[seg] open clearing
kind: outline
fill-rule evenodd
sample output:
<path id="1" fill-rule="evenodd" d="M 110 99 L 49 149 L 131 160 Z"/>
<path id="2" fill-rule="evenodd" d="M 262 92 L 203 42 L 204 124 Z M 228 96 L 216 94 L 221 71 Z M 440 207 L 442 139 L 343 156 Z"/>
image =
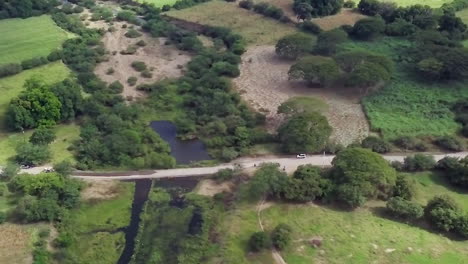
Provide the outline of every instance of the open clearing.
<path id="1" fill-rule="evenodd" d="M 200 4 L 190 8 L 180 10 L 165 12 L 169 16 L 193 22 L 207 25 L 228 27 L 245 38 L 248 44 L 257 45 L 274 45 L 281 38 L 296 31 L 294 26 L 281 23 L 277 21 L 238 7 L 236 3 L 230 3 L 218 0 L 215 0 Z"/>
<path id="2" fill-rule="evenodd" d="M 116 197 L 119 193 L 120 186 L 118 181 L 110 180 L 94 181 L 96 180 L 89 180 L 83 179 L 88 186 L 82 191 L 81 196 L 82 194 L 82 199 L 87 201 L 94 200 L 105 200 L 110 199 Z"/>
<path id="3" fill-rule="evenodd" d="M 41 56 L 46 56 L 53 50 L 59 48 L 64 40 L 73 36 L 72 34 L 65 31 L 56 25 L 50 16 L 44 15 L 43 16 L 24 19 L 17 18 L 0 20 L 0 64 L 16 62 L 20 62 L 23 60 Z"/>
<path id="4" fill-rule="evenodd" d="M 345 211 L 337 208 L 310 203 L 300 204 L 269 203 L 262 211 L 261 218 L 266 230 L 271 231 L 278 223 L 286 223 L 293 228 L 293 241 L 289 247 L 280 253 L 288 264 L 333 263 L 376 263 L 380 264 L 403 263 L 426 264 L 460 264 L 468 262 L 468 241 L 451 240 L 444 236 L 422 228 L 382 217 L 380 212 L 386 203 L 382 201 L 369 201 L 364 207 L 351 211 Z M 240 202 L 235 208 L 224 216 L 220 231 L 224 234 L 222 258 L 228 263 L 244 264 L 251 263 L 273 263 L 265 250 L 260 254 L 246 254 L 247 243 L 251 234 L 260 230 L 257 219 L 257 205 L 247 202 Z M 463 210 L 468 211 L 468 196 L 466 191 L 462 191 L 449 185 L 441 176 L 432 172 L 422 172 L 406 175 L 414 179 L 416 190 L 415 201 L 423 205 L 435 195 L 447 194 L 452 197 L 461 205 Z M 309 241 L 313 238 L 321 238 L 322 246 L 317 248 L 313 247 Z"/>
<path id="5" fill-rule="evenodd" d="M 346 50 L 366 50 L 385 55 L 393 59 L 395 63 L 395 72 L 390 83 L 376 92 L 364 98 L 363 103 L 366 113 L 373 131 L 380 132 L 383 137 L 391 139 L 401 136 L 436 136 L 456 133 L 460 126 L 454 119 L 454 115 L 450 108 L 454 102 L 468 97 L 468 90 L 465 82 L 452 82 L 440 83 L 415 80 L 404 63 L 405 55 L 401 55 L 411 44 L 408 40 L 387 37 L 383 37 L 372 42 L 355 41 L 344 43 L 341 47 Z"/>
<path id="6" fill-rule="evenodd" d="M 349 25 L 353 26 L 356 22 L 362 19 L 368 17 L 362 14 L 361 14 L 357 11 L 350 9 L 342 9 L 339 13 L 335 15 L 312 19 L 313 22 L 320 26 L 321 29 L 325 30 L 329 30 L 340 27 L 344 25 Z"/>
<path id="7" fill-rule="evenodd" d="M 260 46 L 250 48 L 242 57 L 241 76 L 233 80 L 242 97 L 255 109 L 266 114 L 267 118 L 267 125 L 270 130 L 274 130 L 280 125 L 282 118 L 277 113 L 277 109 L 280 104 L 292 97 L 299 96 L 311 96 L 321 100 L 328 104 L 328 110 L 324 113 L 333 129 L 331 140 L 347 145 L 367 136 L 369 130 L 366 118 L 359 102 L 359 96 L 350 93 L 338 88 L 310 88 L 301 82 L 292 82 L 288 81 L 288 71 L 292 61 L 282 60 L 276 56 L 274 46 Z"/>
<path id="8" fill-rule="evenodd" d="M 189 62 L 191 58 L 189 54 L 178 50 L 172 45 L 165 45 L 165 38 L 153 38 L 142 32 L 142 36 L 137 38 L 128 38 L 124 36 L 128 29 L 122 28 L 123 22 L 114 22 L 115 32 L 107 32 L 102 40 L 106 49 L 110 52 L 108 61 L 103 62 L 97 65 L 95 72 L 100 78 L 108 83 L 119 81 L 124 87 L 123 94 L 124 98 L 131 99 L 143 95 L 135 87 L 140 84 L 147 83 L 151 83 L 166 78 L 174 78 L 182 76 L 182 68 Z M 148 69 L 152 69 L 152 78 L 144 78 L 130 66 L 133 61 L 141 61 L 145 63 Z M 135 54 L 129 55 L 124 55 L 120 54 L 120 50 L 125 50 L 129 45 L 133 45 L 143 39 L 147 45 L 139 48 Z M 101 21 L 94 22 L 90 20 L 90 27 L 97 27 L 107 29 L 107 25 Z M 127 79 L 133 76 L 138 78 L 136 85 L 131 86 L 127 83 Z M 112 74 L 107 74 L 108 68 L 113 68 L 115 72 Z M 115 55 L 111 54 L 115 51 Z"/>

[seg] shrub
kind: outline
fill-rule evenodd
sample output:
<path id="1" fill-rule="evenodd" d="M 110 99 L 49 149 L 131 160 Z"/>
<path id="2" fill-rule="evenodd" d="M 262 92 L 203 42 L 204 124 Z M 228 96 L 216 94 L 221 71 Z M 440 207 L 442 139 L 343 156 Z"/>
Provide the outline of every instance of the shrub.
<path id="1" fill-rule="evenodd" d="M 337 47 L 340 43 L 344 42 L 347 38 L 347 33 L 341 29 L 333 29 L 333 30 L 321 32 L 318 36 L 316 46 L 315 44 L 314 51 L 317 53 L 323 55 L 330 55 L 336 53 Z"/>
<path id="2" fill-rule="evenodd" d="M 133 45 L 129 45 L 126 49 L 127 50 L 122 50 L 120 53 L 123 55 L 131 55 L 136 53 L 137 51 L 137 46 Z"/>
<path id="3" fill-rule="evenodd" d="M 125 36 L 128 38 L 137 38 L 142 36 L 142 34 L 136 30 L 135 29 L 131 29 L 125 33 Z"/>
<path id="4" fill-rule="evenodd" d="M 295 33 L 297 34 L 288 35 L 282 38 L 277 42 L 275 50 L 277 55 L 283 58 L 290 59 L 295 59 L 300 56 L 308 53 L 312 51 L 315 40 L 310 36 L 306 34 L 302 33 Z"/>
<path id="5" fill-rule="evenodd" d="M 348 8 L 354 8 L 356 7 L 356 3 L 352 1 L 348 0 L 349 1 L 344 2 L 343 7 Z"/>
<path id="6" fill-rule="evenodd" d="M 468 156 L 460 160 L 456 158 L 450 157 L 445 157 L 437 162 L 437 169 L 443 171 L 444 175 L 449 181 L 452 184 L 464 188 L 468 188 Z"/>
<path id="7" fill-rule="evenodd" d="M 404 166 L 406 170 L 411 171 L 420 171 L 429 170 L 434 168 L 436 163 L 433 156 L 432 155 L 416 154 L 413 156 L 409 156 L 404 159 Z"/>
<path id="8" fill-rule="evenodd" d="M 341 9 L 343 5 L 343 0 L 294 0 L 293 9 L 297 16 L 303 19 L 305 18 L 312 17 L 325 16 L 332 15 L 338 13 Z"/>
<path id="9" fill-rule="evenodd" d="M 112 93 L 118 94 L 122 92 L 124 88 L 124 87 L 119 81 L 115 81 L 110 84 L 109 84 L 108 88 L 110 89 Z"/>
<path id="10" fill-rule="evenodd" d="M 107 69 L 106 73 L 107 75 L 111 75 L 115 72 L 114 68 L 111 67 Z"/>
<path id="11" fill-rule="evenodd" d="M 35 67 L 49 63 L 49 61 L 44 57 L 35 57 L 37 58 L 28 59 L 21 62 L 22 69 L 27 70 L 25 69 L 30 69 Z"/>
<path id="12" fill-rule="evenodd" d="M 50 62 L 57 61 L 62 59 L 63 53 L 61 50 L 56 50 L 52 51 L 47 57 L 47 60 Z"/>
<path id="13" fill-rule="evenodd" d="M 402 199 L 411 200 L 415 192 L 415 187 L 414 182 L 410 177 L 406 176 L 403 174 L 399 174 L 397 177 L 395 185 L 393 189 L 393 196 L 396 197 L 401 197 Z"/>
<path id="14" fill-rule="evenodd" d="M 375 152 L 380 153 L 386 153 L 391 151 L 391 145 L 385 140 L 381 138 L 373 136 L 368 136 L 368 137 L 364 139 L 361 143 L 362 147 L 370 149 Z"/>
<path id="15" fill-rule="evenodd" d="M 316 34 L 318 34 L 323 31 L 322 30 L 318 25 L 311 21 L 305 21 L 299 24 L 298 23 L 298 27 L 302 30 L 309 33 Z"/>
<path id="16" fill-rule="evenodd" d="M 253 8 L 254 4 L 252 0 L 243 0 L 239 2 L 239 7 L 249 10 L 251 10 Z"/>
<path id="17" fill-rule="evenodd" d="M 141 72 L 147 69 L 147 67 L 145 63 L 141 61 L 135 61 L 131 63 L 132 68 L 137 71 L 140 72 Z"/>
<path id="18" fill-rule="evenodd" d="M 231 180 L 233 178 L 234 174 L 234 170 L 229 168 L 225 168 L 227 169 L 221 169 L 215 174 L 214 174 L 212 178 L 218 182 L 222 182 Z"/>
<path id="19" fill-rule="evenodd" d="M 390 198 L 386 205 L 387 210 L 394 216 L 404 219 L 409 220 L 416 220 L 423 216 L 424 212 L 423 207 L 418 204 L 412 202 L 404 199 L 400 197 L 393 197 L 391 198 Z"/>
<path id="20" fill-rule="evenodd" d="M 272 242 L 272 243 L 276 248 L 280 250 L 284 249 L 288 246 L 291 241 L 292 228 L 289 225 L 285 224 L 278 224 L 272 232 L 271 238 Z"/>
<path id="21" fill-rule="evenodd" d="M 426 151 L 427 147 L 424 143 L 424 142 L 414 137 L 407 136 L 403 136 L 394 140 L 393 143 L 400 148 L 404 149 L 405 150 Z"/>
<path id="22" fill-rule="evenodd" d="M 137 77 L 132 76 L 127 79 L 127 83 L 131 86 L 135 85 L 138 79 L 137 78 Z"/>
<path id="23" fill-rule="evenodd" d="M 18 73 L 22 71 L 23 69 L 21 65 L 17 63 L 12 63 L 8 64 L 0 65 L 0 78 L 3 77 L 13 75 Z"/>
<path id="24" fill-rule="evenodd" d="M 290 80 L 303 80 L 307 81 L 309 85 L 327 86 L 331 84 L 339 78 L 340 74 L 339 68 L 337 64 L 333 59 L 325 57 L 311 56 L 307 56 L 302 58 L 290 67 L 288 74 Z"/>
<path id="25" fill-rule="evenodd" d="M 39 145 L 47 145 L 54 141 L 56 139 L 56 135 L 54 129 L 52 128 L 44 127 L 40 127 L 36 129 L 35 129 L 29 140 L 32 144 Z"/>
<path id="26" fill-rule="evenodd" d="M 385 22 L 380 18 L 366 18 L 361 20 L 360 20 L 354 25 L 352 34 L 356 37 L 363 40 L 370 40 L 378 36 L 385 31 Z"/>
<path id="27" fill-rule="evenodd" d="M 0 211 L 0 224 L 3 224 L 6 220 L 7 216 L 6 212 Z"/>
<path id="28" fill-rule="evenodd" d="M 147 45 L 145 41 L 144 40 L 140 40 L 135 44 L 138 46 L 143 47 Z"/>
<path id="29" fill-rule="evenodd" d="M 429 201 L 424 210 L 424 215 L 428 222 L 436 228 L 440 230 L 446 231 L 450 231 L 454 229 L 460 216 L 460 209 L 458 205 L 452 198 L 446 195 L 439 195 L 441 196 L 436 196 Z"/>
<path id="30" fill-rule="evenodd" d="M 149 70 L 145 70 L 141 72 L 141 76 L 144 78 L 152 78 L 153 76 L 153 75 Z"/>
<path id="31" fill-rule="evenodd" d="M 33 166 L 42 165 L 50 159 L 51 155 L 48 147 L 44 145 L 34 145 L 30 143 L 22 143 L 16 148 L 16 152 L 15 161 L 23 165 L 35 165 Z"/>
<path id="32" fill-rule="evenodd" d="M 443 137 L 438 137 L 435 142 L 436 145 L 446 150 L 455 151 L 459 151 L 463 150 L 463 143 L 458 139 L 452 136 L 441 136 Z"/>
<path id="33" fill-rule="evenodd" d="M 251 235 L 251 236 L 248 243 L 249 245 L 249 249 L 254 252 L 258 252 L 271 246 L 271 242 L 269 236 L 264 232 L 256 232 Z"/>
<path id="34" fill-rule="evenodd" d="M 415 25 L 402 19 L 397 19 L 397 20 L 391 23 L 386 25 L 385 33 L 390 36 L 407 36 L 411 35 L 417 31 L 418 29 Z"/>
<path id="35" fill-rule="evenodd" d="M 164 12 L 170 11 L 171 7 L 172 6 L 165 4 L 167 5 L 163 5 L 161 11 Z"/>

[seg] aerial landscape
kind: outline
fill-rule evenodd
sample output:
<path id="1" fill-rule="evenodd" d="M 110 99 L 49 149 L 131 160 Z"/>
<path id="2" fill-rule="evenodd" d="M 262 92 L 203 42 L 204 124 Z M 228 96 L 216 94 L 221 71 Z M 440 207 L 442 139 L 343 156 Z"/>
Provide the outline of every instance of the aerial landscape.
<path id="1" fill-rule="evenodd" d="M 468 0 L 25 0 L 0 0 L 0 264 L 329 264 L 353 263 L 468 264 Z"/>

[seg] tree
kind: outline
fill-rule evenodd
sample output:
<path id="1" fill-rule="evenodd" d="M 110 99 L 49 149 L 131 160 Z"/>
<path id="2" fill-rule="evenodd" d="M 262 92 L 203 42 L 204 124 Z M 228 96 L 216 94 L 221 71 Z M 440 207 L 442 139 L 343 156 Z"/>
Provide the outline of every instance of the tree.
<path id="1" fill-rule="evenodd" d="M 433 169 L 436 163 L 433 156 L 432 155 L 428 155 L 420 154 L 418 153 L 413 156 L 409 156 L 404 159 L 404 168 L 409 171 L 421 171 Z"/>
<path id="2" fill-rule="evenodd" d="M 444 195 L 440 195 L 434 197 L 429 201 L 424 210 L 424 214 L 429 223 L 435 227 L 440 230 L 447 231 L 453 230 L 455 226 L 460 215 L 460 209 L 457 203 L 450 196 Z"/>
<path id="3" fill-rule="evenodd" d="M 269 196 L 280 197 L 284 189 L 288 182 L 288 178 L 286 173 L 279 170 L 279 164 L 269 163 L 265 164 L 262 164 L 258 170 L 255 173 L 248 185 L 247 192 L 250 198 L 254 199 L 258 199 L 263 196 Z"/>
<path id="4" fill-rule="evenodd" d="M 420 205 L 404 199 L 400 197 L 394 197 L 390 198 L 386 205 L 387 210 L 393 215 L 399 218 L 401 218 L 409 220 L 415 220 L 423 216 L 424 215 L 424 211 L 422 207 Z"/>
<path id="5" fill-rule="evenodd" d="M 426 78 L 431 79 L 437 80 L 441 78 L 444 64 L 438 60 L 434 58 L 426 58 L 428 59 L 424 59 L 417 63 L 417 68 L 421 75 Z"/>
<path id="6" fill-rule="evenodd" d="M 362 147 L 370 149 L 375 152 L 380 153 L 386 153 L 391 151 L 391 146 L 388 142 L 381 138 L 373 136 L 368 136 L 361 142 Z"/>
<path id="7" fill-rule="evenodd" d="M 70 79 L 67 79 L 51 87 L 51 90 L 61 103 L 60 114 L 60 119 L 63 121 L 71 121 L 75 119 L 75 117 L 82 113 L 83 107 L 83 103 L 82 90 L 80 85 L 74 80 Z"/>
<path id="8" fill-rule="evenodd" d="M 338 13 L 341 9 L 343 5 L 343 0 L 315 0 L 317 1 L 309 0 L 294 0 L 293 8 L 294 12 L 298 15 L 299 18 L 308 18 L 307 11 L 309 11 L 311 17 L 325 16 L 332 15 Z"/>
<path id="9" fill-rule="evenodd" d="M 340 199 L 352 206 L 362 203 L 362 198 L 388 197 L 392 191 L 396 181 L 396 171 L 389 165 L 387 161 L 378 154 L 366 149 L 354 147 L 350 147 L 338 153 L 332 162 L 333 168 L 332 167 L 331 178 L 333 183 L 338 186 L 336 191 L 339 197 L 343 198 L 352 197 L 351 204 L 348 200 Z"/>
<path id="10" fill-rule="evenodd" d="M 318 36 L 316 44 L 314 50 L 316 53 L 327 56 L 336 53 L 337 47 L 342 42 L 346 41 L 347 37 L 347 33 L 341 29 L 333 29 L 333 30 L 321 32 Z"/>
<path id="11" fill-rule="evenodd" d="M 285 224 L 278 224 L 272 232 L 272 242 L 275 247 L 280 250 L 282 250 L 286 248 L 289 244 L 291 240 L 292 230 L 292 229 L 289 225 Z"/>
<path id="12" fill-rule="evenodd" d="M 270 247 L 271 243 L 269 236 L 264 232 L 263 231 L 261 232 L 256 232 L 252 234 L 249 240 L 249 248 L 251 251 L 258 252 L 262 250 Z"/>
<path id="13" fill-rule="evenodd" d="M 354 27 L 353 28 L 352 34 L 358 38 L 364 40 L 370 40 L 378 36 L 385 31 L 385 22 L 380 18 L 364 18 L 355 23 Z"/>
<path id="14" fill-rule="evenodd" d="M 445 157 L 437 163 L 437 169 L 442 170 L 444 176 L 448 179 L 450 183 L 463 188 L 468 188 L 468 156 L 460 160 L 456 158 L 449 157 Z"/>
<path id="15" fill-rule="evenodd" d="M 61 175 L 65 176 L 69 176 L 72 172 L 73 171 L 73 167 L 71 162 L 67 160 L 65 160 L 58 163 L 53 166 L 54 171 Z"/>
<path id="16" fill-rule="evenodd" d="M 303 202 L 312 201 L 316 199 L 321 198 L 329 191 L 330 187 L 330 182 L 327 178 L 322 177 L 320 168 L 310 165 L 300 165 L 294 173 L 292 178 L 290 178 L 288 183 L 284 191 L 284 195 L 286 199 L 290 200 Z"/>
<path id="17" fill-rule="evenodd" d="M 10 162 L 4 167 L 3 168 L 0 174 L 2 182 L 3 181 L 8 181 L 12 179 L 14 177 L 20 172 L 20 168 L 19 167 L 16 163 L 12 163 Z"/>
<path id="18" fill-rule="evenodd" d="M 48 147 L 44 145 L 36 145 L 29 143 L 24 143 L 17 146 L 16 151 L 15 161 L 23 165 L 31 165 L 35 166 L 40 165 L 48 161 L 51 155 Z"/>
<path id="19" fill-rule="evenodd" d="M 53 128 L 49 127 L 41 126 L 39 128 L 35 129 L 29 140 L 31 144 L 40 145 L 47 145 L 54 141 L 56 137 L 56 134 Z"/>
<path id="20" fill-rule="evenodd" d="M 48 123 L 54 123 L 60 119 L 60 112 L 61 104 L 57 97 L 53 93 L 42 81 L 33 78 L 26 81 L 25 84 L 26 91 L 22 92 L 18 97 L 13 99 L 7 109 L 6 119 L 8 127 L 13 130 L 19 130 L 29 128 L 34 128 L 45 122 Z"/>
<path id="21" fill-rule="evenodd" d="M 326 118 L 317 112 L 313 112 L 311 113 L 300 113 L 293 116 L 288 120 L 279 128 L 278 133 L 283 150 L 288 153 L 304 153 L 302 152 L 311 153 L 318 152 L 324 149 L 331 134 L 332 130 Z"/>
<path id="22" fill-rule="evenodd" d="M 306 81 L 310 84 L 317 84 L 320 86 L 326 86 L 330 84 L 339 78 L 339 68 L 335 61 L 329 58 L 316 56 L 308 56 L 300 59 L 299 61 L 292 65 L 288 73 L 290 80 L 296 80 L 301 79 Z"/>
<path id="23" fill-rule="evenodd" d="M 276 47 L 276 51 L 275 49 L 277 55 L 283 58 L 290 59 L 295 59 L 300 56 L 311 52 L 313 45 L 315 41 L 313 37 L 309 35 L 302 33 L 295 33 L 297 34 L 288 35 L 282 38 L 277 42 Z"/>

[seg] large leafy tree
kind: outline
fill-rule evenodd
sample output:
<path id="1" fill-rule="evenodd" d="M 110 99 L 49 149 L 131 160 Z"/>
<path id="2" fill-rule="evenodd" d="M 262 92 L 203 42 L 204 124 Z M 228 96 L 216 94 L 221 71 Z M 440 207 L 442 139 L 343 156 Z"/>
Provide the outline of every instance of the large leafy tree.
<path id="1" fill-rule="evenodd" d="M 297 80 L 301 79 L 306 81 L 310 84 L 317 84 L 321 86 L 326 86 L 332 83 L 339 78 L 340 74 L 338 65 L 333 59 L 324 57 L 316 56 L 308 56 L 299 60 L 299 61 L 292 65 L 288 73 L 290 80 Z"/>
<path id="2" fill-rule="evenodd" d="M 276 47 L 276 51 L 277 55 L 283 58 L 291 59 L 295 59 L 299 56 L 308 53 L 312 51 L 315 40 L 312 36 L 302 33 L 295 33 L 297 34 L 288 35 L 282 38 L 277 42 Z"/>
<path id="3" fill-rule="evenodd" d="M 60 112 L 61 104 L 59 100 L 44 82 L 34 78 L 26 81 L 25 86 L 26 90 L 20 94 L 17 98 L 13 99 L 10 104 L 7 111 L 7 124 L 10 129 L 15 130 L 19 130 L 29 128 L 34 128 L 44 123 L 52 124 L 60 119 Z"/>
<path id="4" fill-rule="evenodd" d="M 297 14 L 299 18 L 306 19 L 310 16 L 306 13 L 308 12 L 311 17 L 315 17 L 332 15 L 338 13 L 341 9 L 343 5 L 343 0 L 295 0 L 293 6 L 293 11 Z"/>
<path id="5" fill-rule="evenodd" d="M 352 147 L 354 148 L 348 148 L 338 153 L 332 162 L 333 167 L 331 175 L 333 181 L 337 186 L 337 197 L 352 207 L 360 206 L 367 198 L 386 197 L 391 194 L 397 178 L 396 171 L 378 154 L 367 149 Z"/>
<path id="6" fill-rule="evenodd" d="M 280 127 L 278 131 L 283 150 L 289 153 L 303 153 L 301 152 L 311 153 L 318 152 L 322 150 L 328 142 L 328 139 L 331 134 L 332 130 L 326 118 L 322 115 L 316 112 L 310 113 L 301 113 L 294 115 Z"/>
<path id="7" fill-rule="evenodd" d="M 331 185 L 329 179 L 325 178 L 321 175 L 321 171 L 320 168 L 310 165 L 302 165 L 294 172 L 293 177 L 289 179 L 289 182 L 284 191 L 284 195 L 286 199 L 295 201 L 299 201 L 303 202 L 312 201 L 322 197 L 329 191 Z"/>

